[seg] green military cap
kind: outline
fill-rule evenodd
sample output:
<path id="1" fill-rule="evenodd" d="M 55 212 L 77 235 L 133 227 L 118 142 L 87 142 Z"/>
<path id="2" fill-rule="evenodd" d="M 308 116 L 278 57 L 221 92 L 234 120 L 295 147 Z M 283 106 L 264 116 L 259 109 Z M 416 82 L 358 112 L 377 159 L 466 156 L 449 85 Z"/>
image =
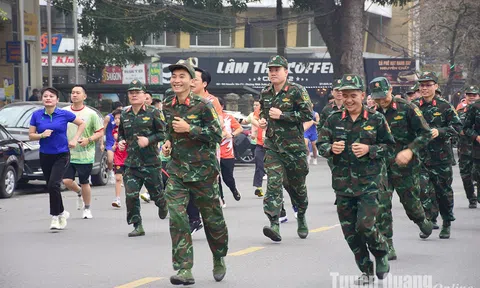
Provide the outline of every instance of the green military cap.
<path id="1" fill-rule="evenodd" d="M 418 82 L 433 81 L 436 83 L 438 83 L 438 79 L 437 75 L 433 72 L 429 71 L 425 71 L 421 73 L 419 77 Z"/>
<path id="2" fill-rule="evenodd" d="M 371 97 L 374 99 L 381 99 L 386 97 L 388 92 L 391 87 L 391 86 L 388 80 L 384 77 L 377 77 L 372 80 L 369 85 L 371 93 Z"/>
<path id="3" fill-rule="evenodd" d="M 338 90 L 341 85 L 341 79 L 335 79 L 332 84 L 332 86 L 334 90 Z"/>
<path id="4" fill-rule="evenodd" d="M 288 68 L 288 62 L 285 57 L 278 55 L 274 56 L 272 56 L 269 61 L 267 65 L 269 67 L 281 67 Z"/>
<path id="5" fill-rule="evenodd" d="M 480 90 L 478 86 L 474 85 L 470 86 L 468 86 L 465 90 L 465 94 L 480 94 Z"/>
<path id="6" fill-rule="evenodd" d="M 419 85 L 418 83 L 414 83 L 416 84 L 407 88 L 406 94 L 412 94 L 419 90 Z"/>
<path id="7" fill-rule="evenodd" d="M 175 64 L 171 65 L 168 67 L 171 72 L 172 72 L 177 69 L 186 69 L 192 78 L 193 79 L 196 77 L 194 68 L 193 67 L 189 61 L 184 60 L 180 60 Z"/>
<path id="8" fill-rule="evenodd" d="M 130 83 L 127 91 L 146 91 L 146 88 L 144 84 L 140 81 L 135 79 Z"/>
<path id="9" fill-rule="evenodd" d="M 345 74 L 342 78 L 340 87 L 339 88 L 340 91 L 345 90 L 359 90 L 364 91 L 365 89 L 364 81 L 363 80 L 360 76 L 352 74 Z"/>

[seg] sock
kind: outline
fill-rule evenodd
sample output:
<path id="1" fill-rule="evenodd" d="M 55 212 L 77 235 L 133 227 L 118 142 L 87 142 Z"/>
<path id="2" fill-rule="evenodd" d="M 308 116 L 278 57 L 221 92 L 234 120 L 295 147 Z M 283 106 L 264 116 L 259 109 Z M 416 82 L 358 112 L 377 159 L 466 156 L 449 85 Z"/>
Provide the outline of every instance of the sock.
<path id="1" fill-rule="evenodd" d="M 90 205 L 86 205 L 86 203 L 84 209 L 89 209 L 90 207 Z"/>

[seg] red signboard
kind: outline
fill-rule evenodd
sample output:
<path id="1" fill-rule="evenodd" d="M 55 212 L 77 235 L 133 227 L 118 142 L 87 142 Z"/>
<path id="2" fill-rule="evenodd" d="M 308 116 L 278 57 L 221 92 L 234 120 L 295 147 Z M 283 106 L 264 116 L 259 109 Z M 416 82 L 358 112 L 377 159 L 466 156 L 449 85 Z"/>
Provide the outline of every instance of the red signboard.
<path id="1" fill-rule="evenodd" d="M 102 83 L 109 84 L 122 84 L 122 80 L 123 76 L 122 72 L 122 68 L 117 66 L 108 66 L 103 69 L 102 74 Z"/>

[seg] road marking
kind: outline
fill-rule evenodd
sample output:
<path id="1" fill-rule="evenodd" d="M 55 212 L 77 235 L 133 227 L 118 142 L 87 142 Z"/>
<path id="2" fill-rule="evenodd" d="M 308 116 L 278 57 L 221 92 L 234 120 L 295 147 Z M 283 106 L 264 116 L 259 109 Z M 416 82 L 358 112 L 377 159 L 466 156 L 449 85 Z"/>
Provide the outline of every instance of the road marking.
<path id="1" fill-rule="evenodd" d="M 314 233 L 326 231 L 334 228 L 340 226 L 340 224 L 336 224 L 332 226 L 326 226 L 315 229 L 313 229 L 308 232 L 313 233 Z"/>
<path id="2" fill-rule="evenodd" d="M 115 288 L 135 288 L 149 283 L 157 281 L 162 279 L 164 278 L 158 277 L 145 277 L 147 278 L 143 278 L 120 286 L 116 286 Z"/>
<path id="3" fill-rule="evenodd" d="M 229 253 L 228 256 L 240 256 L 255 252 L 261 250 L 265 248 L 266 247 L 249 247 L 249 248 L 238 251 L 237 252 Z"/>

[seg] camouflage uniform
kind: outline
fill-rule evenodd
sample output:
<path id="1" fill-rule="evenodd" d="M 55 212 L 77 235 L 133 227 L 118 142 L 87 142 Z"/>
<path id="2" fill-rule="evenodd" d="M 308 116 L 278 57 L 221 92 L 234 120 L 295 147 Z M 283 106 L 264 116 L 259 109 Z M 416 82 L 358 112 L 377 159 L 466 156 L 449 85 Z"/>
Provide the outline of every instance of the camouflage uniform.
<path id="1" fill-rule="evenodd" d="M 323 126 L 323 125 L 327 118 L 334 112 L 340 110 L 343 106 L 339 108 L 335 103 L 333 100 L 333 103 L 327 103 L 319 115 L 319 123 L 317 126 L 317 132 L 318 134 Z M 341 79 L 335 79 L 332 83 L 332 89 L 334 90 L 338 90 L 338 87 L 339 89 L 341 83 Z"/>
<path id="2" fill-rule="evenodd" d="M 470 205 L 476 206 L 477 201 L 477 197 L 475 194 L 475 187 L 473 181 L 473 160 L 472 156 L 473 144 L 474 140 L 467 136 L 462 132 L 459 136 L 458 146 L 457 153 L 458 151 L 460 173 L 463 184 L 466 194 L 466 196 L 469 201 Z M 468 110 L 468 106 L 458 109 L 458 114 L 460 119 L 463 124 L 465 123 L 466 113 Z"/>
<path id="3" fill-rule="evenodd" d="M 268 125 L 264 142 L 265 154 L 265 169 L 268 176 L 267 189 L 263 204 L 265 213 L 270 221 L 272 227 L 279 238 L 275 240 L 266 233 L 269 228 L 264 226 L 264 234 L 275 241 L 280 241 L 279 229 L 279 217 L 283 201 L 283 193 L 282 184 L 286 177 L 292 193 L 291 197 L 298 210 L 298 221 L 300 230 L 300 223 L 305 225 L 303 233 L 308 233 L 305 221 L 305 214 L 308 204 L 307 190 L 305 181 L 309 170 L 307 160 L 307 151 L 303 138 L 304 132 L 303 123 L 311 120 L 312 111 L 310 99 L 306 90 L 300 85 L 287 81 L 279 92 L 275 95 L 274 86 L 270 85 L 262 90 L 260 100 L 261 109 L 260 118 L 267 119 Z M 289 67 L 286 59 L 280 56 L 273 56 L 267 65 L 270 67 Z M 283 112 L 279 120 L 269 118 L 269 110 L 274 107 L 279 109 Z"/>
<path id="4" fill-rule="evenodd" d="M 438 203 L 440 213 L 442 217 L 444 227 L 450 227 L 450 222 L 455 220 L 453 213 L 453 191 L 451 186 L 452 182 L 452 156 L 450 142 L 450 138 L 457 135 L 461 128 L 461 122 L 451 104 L 439 96 L 435 95 L 430 103 L 426 102 L 423 98 L 414 102 L 418 106 L 431 129 L 438 129 L 439 135 L 434 139 L 432 139 L 426 147 L 423 160 Z M 430 72 L 424 72 L 419 78 L 419 82 L 430 81 L 438 83 L 438 79 L 434 73 Z M 422 202 L 426 201 L 425 197 Z M 426 214 L 428 215 L 427 209 Z"/>
<path id="5" fill-rule="evenodd" d="M 431 227 L 427 229 L 423 226 L 431 226 L 426 219 L 422 204 L 419 197 L 420 193 L 419 181 L 420 168 L 419 153 L 427 144 L 430 140 L 431 136 L 430 130 L 417 106 L 401 98 L 392 97 L 389 106 L 386 110 L 380 107 L 376 110 L 384 115 L 389 125 L 396 144 L 389 147 L 392 151 L 390 158 L 386 160 L 388 174 L 387 189 L 384 193 L 380 193 L 379 201 L 380 201 L 378 226 L 380 231 L 387 237 L 391 250 L 394 254 L 392 240 L 393 233 L 391 212 L 393 191 L 395 188 L 408 217 L 422 229 L 427 230 L 429 236 L 431 232 Z M 385 77 L 379 77 L 372 80 L 370 84 L 373 99 L 382 99 L 386 98 L 391 85 Z M 395 161 L 396 155 L 405 149 L 409 149 L 413 152 L 413 156 L 409 163 L 405 166 L 399 166 Z"/>
<path id="6" fill-rule="evenodd" d="M 167 138 L 171 143 L 171 159 L 167 167 L 167 171 L 170 175 L 166 188 L 166 196 L 170 217 L 170 231 L 172 242 L 172 253 L 173 269 L 178 270 L 190 270 L 193 265 L 193 248 L 187 209 L 190 197 L 194 198 L 195 205 L 199 208 L 205 228 L 205 233 L 214 259 L 226 256 L 228 248 L 228 231 L 219 201 L 217 177 L 219 172 L 219 164 L 216 157 L 216 148 L 222 137 L 220 124 L 217 114 L 210 101 L 190 92 L 184 103 L 180 103 L 177 96 L 167 98 L 163 106 L 168 125 Z M 178 133 L 173 130 L 172 123 L 174 117 L 180 117 L 190 124 L 190 133 Z M 168 68 L 172 70 L 179 66 L 183 67 L 188 70 L 193 79 L 195 75 L 193 68 L 184 62 L 180 61 Z"/>
<path id="7" fill-rule="evenodd" d="M 472 176 L 473 180 L 477 182 L 477 186 L 480 181 L 480 145 L 476 138 L 480 135 L 480 100 L 466 107 L 465 118 L 463 127 L 463 131 L 465 135 L 471 142 L 471 157 L 473 161 L 473 168 Z M 476 86 L 472 86 L 466 89 L 466 93 L 471 92 L 471 93 L 480 94 L 480 89 Z M 477 201 L 480 202 L 480 195 L 477 193 Z M 463 181 L 463 175 L 462 178 Z"/>
<path id="8" fill-rule="evenodd" d="M 368 275 L 373 275 L 373 263 L 370 259 L 368 250 L 377 258 L 377 277 L 378 273 L 379 259 L 384 259 L 388 251 L 388 245 L 386 239 L 376 228 L 376 218 L 378 211 L 378 195 L 381 188 L 383 159 L 387 156 L 388 150 L 387 145 L 394 145 L 395 143 L 385 118 L 381 114 L 363 106 L 361 113 L 355 121 L 350 118 L 348 110 L 334 112 L 326 121 L 319 136 L 318 144 L 319 152 L 323 157 L 332 159 L 332 186 L 336 193 L 338 218 L 341 224 L 344 237 L 355 256 L 356 263 L 360 270 Z M 353 75 L 345 75 L 342 81 L 342 90 L 364 90 L 363 81 L 360 77 Z M 360 143 L 369 145 L 369 153 L 359 158 L 355 156 L 352 150 L 352 143 Z M 332 152 L 332 144 L 337 141 L 345 141 L 345 149 L 341 154 L 337 155 Z"/>
<path id="9" fill-rule="evenodd" d="M 124 179 L 126 197 L 127 217 L 128 224 L 134 224 L 135 228 L 142 224 L 142 219 L 140 213 L 140 206 L 139 193 L 143 185 L 150 191 L 151 198 L 159 209 L 159 216 L 161 211 L 166 211 L 166 205 L 164 197 L 161 173 L 162 166 L 158 150 L 158 143 L 165 139 L 165 130 L 166 128 L 162 112 L 149 105 L 143 105 L 136 115 L 131 107 L 122 112 L 118 132 L 118 142 L 126 140 L 128 156 L 124 164 L 125 168 Z M 146 90 L 141 81 L 135 80 L 130 85 L 129 90 Z M 147 147 L 142 148 L 138 145 L 137 136 L 143 136 L 148 138 L 149 142 Z"/>

